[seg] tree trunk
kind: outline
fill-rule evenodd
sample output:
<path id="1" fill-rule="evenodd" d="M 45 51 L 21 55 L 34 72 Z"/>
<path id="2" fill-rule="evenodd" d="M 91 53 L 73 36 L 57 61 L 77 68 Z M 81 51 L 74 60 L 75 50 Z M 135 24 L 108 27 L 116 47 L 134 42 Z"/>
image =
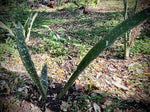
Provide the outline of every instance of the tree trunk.
<path id="1" fill-rule="evenodd" d="M 129 59 L 130 49 L 129 42 L 129 38 L 130 38 L 128 34 L 129 33 L 125 33 L 124 38 L 124 48 L 125 46 L 124 51 L 124 59 Z M 127 13 L 127 8 L 128 8 L 127 4 L 127 0 L 124 0 L 124 20 L 126 20 L 128 18 Z"/>
<path id="2" fill-rule="evenodd" d="M 100 4 L 100 0 L 97 0 L 97 4 Z"/>

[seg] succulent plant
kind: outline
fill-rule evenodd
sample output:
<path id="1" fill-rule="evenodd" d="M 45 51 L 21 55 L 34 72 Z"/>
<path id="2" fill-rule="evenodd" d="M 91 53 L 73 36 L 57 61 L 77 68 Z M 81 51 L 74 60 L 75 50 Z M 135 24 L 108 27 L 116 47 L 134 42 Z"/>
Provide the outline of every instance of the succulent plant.
<path id="1" fill-rule="evenodd" d="M 18 23 L 17 27 L 16 28 L 16 42 L 19 53 L 24 66 L 25 66 L 26 69 L 34 82 L 41 94 L 44 100 L 45 98 L 46 100 L 47 86 L 47 65 L 44 66 L 41 73 L 41 77 L 39 78 L 37 74 L 36 69 L 35 69 L 33 61 L 31 60 L 31 56 L 30 56 L 28 48 L 26 44 L 25 39 L 23 32 L 23 29 L 21 23 Z"/>

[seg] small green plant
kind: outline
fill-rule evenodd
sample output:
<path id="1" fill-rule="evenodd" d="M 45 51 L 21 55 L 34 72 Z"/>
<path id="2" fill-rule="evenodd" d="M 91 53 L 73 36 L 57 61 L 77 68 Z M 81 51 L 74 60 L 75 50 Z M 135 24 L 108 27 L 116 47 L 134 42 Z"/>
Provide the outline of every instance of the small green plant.
<path id="1" fill-rule="evenodd" d="M 107 97 L 107 94 L 104 92 L 103 92 L 99 94 L 103 97 Z"/>
<path id="2" fill-rule="evenodd" d="M 72 11 L 73 9 L 74 7 L 75 9 L 75 5 L 74 4 L 71 4 L 67 7 L 65 7 L 66 12 L 67 11 Z"/>
<path id="3" fill-rule="evenodd" d="M 88 107 L 89 103 L 88 101 L 91 99 L 91 96 L 90 96 L 86 94 L 77 98 L 80 99 L 78 101 L 78 105 L 81 111 L 86 110 L 90 107 Z"/>
<path id="4" fill-rule="evenodd" d="M 57 41 L 53 39 L 49 38 L 44 38 L 44 40 L 43 44 L 45 45 L 44 48 L 45 50 L 49 50 L 47 51 L 52 55 L 60 56 L 61 55 L 67 54 L 68 50 L 68 48 L 65 48 L 62 42 L 61 41 Z"/>
<path id="5" fill-rule="evenodd" d="M 142 37 L 138 39 L 135 40 L 135 45 L 131 48 L 131 52 L 136 55 L 139 53 L 145 54 L 149 54 L 150 52 L 149 47 L 150 49 L 150 38 L 149 38 L 145 36 L 143 37 Z"/>
<path id="6" fill-rule="evenodd" d="M 102 98 L 102 97 L 96 94 L 94 98 L 93 96 L 92 99 L 95 103 L 96 100 L 97 103 L 101 103 L 100 102 Z"/>
<path id="7" fill-rule="evenodd" d="M 121 105 L 121 100 L 116 98 L 115 97 L 112 101 L 118 104 L 115 106 L 120 107 Z"/>
<path id="8" fill-rule="evenodd" d="M 75 100 L 73 103 L 74 112 L 77 112 L 78 111 L 77 106 L 77 102 Z"/>
<path id="9" fill-rule="evenodd" d="M 41 43 L 37 43 L 34 47 L 33 45 L 33 50 L 37 52 L 42 52 L 40 53 L 46 52 L 50 53 L 50 55 L 60 56 L 68 53 L 68 48 L 63 45 L 66 43 L 67 43 L 67 39 L 63 37 L 63 36 L 62 32 L 61 35 L 60 35 L 52 30 L 53 29 L 48 28 L 50 27 L 46 25 L 42 25 L 42 27 L 46 28 L 48 30 L 48 34 L 49 33 L 47 37 L 44 37 L 42 42 Z M 63 31 L 65 31 L 65 30 L 64 28 L 60 28 L 56 30 L 59 32 L 59 33 Z M 44 32 L 39 32 L 42 34 L 44 34 Z M 42 47 L 40 46 L 41 44 L 42 46 Z"/>
<path id="10" fill-rule="evenodd" d="M 31 30 L 33 23 L 34 22 L 36 17 L 37 17 L 38 13 L 35 13 L 34 16 L 32 12 L 31 14 L 27 19 L 24 25 L 25 26 L 21 26 L 23 27 L 23 32 L 24 36 L 28 42 L 29 38 L 30 39 Z M 0 28 L 1 28 L 8 31 L 10 36 L 15 37 L 16 37 L 15 31 L 14 31 L 8 27 L 3 23 L 0 21 Z M 15 23 L 14 26 L 16 26 Z"/>
<path id="11" fill-rule="evenodd" d="M 5 43 L 0 44 L 0 60 L 2 61 L 7 57 L 4 57 L 4 54 L 11 55 L 9 54 L 14 54 L 16 46 L 16 44 L 15 40 L 11 38 L 7 38 L 6 40 L 6 44 L 3 44 Z"/>
<path id="12" fill-rule="evenodd" d="M 41 77 L 39 78 L 37 74 L 36 69 L 35 69 L 33 61 L 32 62 L 31 57 L 28 50 L 27 46 L 25 42 L 25 38 L 23 32 L 22 26 L 21 23 L 18 23 L 17 27 L 16 28 L 16 41 L 19 53 L 23 63 L 25 67 L 32 79 L 39 90 L 44 100 L 45 99 L 46 101 L 47 96 L 46 98 L 47 88 L 47 65 L 44 66 L 41 73 Z"/>
<path id="13" fill-rule="evenodd" d="M 24 25 L 24 37 L 25 35 L 27 42 L 30 38 L 31 30 L 33 23 L 34 22 L 36 17 L 37 17 L 38 13 L 35 13 L 34 16 L 32 12 L 29 17 L 27 19 Z"/>
<path id="14" fill-rule="evenodd" d="M 112 108 L 108 105 L 107 107 L 106 105 L 105 111 L 108 112 L 110 111 L 108 110 Z"/>
<path id="15" fill-rule="evenodd" d="M 0 21 L 0 28 L 7 30 L 9 32 L 10 36 L 15 37 L 15 35 L 13 31 L 3 23 Z"/>
<path id="16" fill-rule="evenodd" d="M 123 53 L 124 49 L 124 46 L 122 45 L 118 46 L 117 46 L 113 49 L 115 49 L 114 57 L 117 57 L 122 59 L 124 55 L 124 51 Z"/>

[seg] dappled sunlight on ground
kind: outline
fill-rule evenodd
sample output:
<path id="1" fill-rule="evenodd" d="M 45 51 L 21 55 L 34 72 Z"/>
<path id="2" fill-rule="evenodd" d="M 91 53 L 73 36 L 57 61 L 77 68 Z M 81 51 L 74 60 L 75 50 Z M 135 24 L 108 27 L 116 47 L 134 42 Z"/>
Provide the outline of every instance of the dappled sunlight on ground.
<path id="1" fill-rule="evenodd" d="M 148 69 L 148 60 L 144 60 L 147 62 L 144 62 L 137 60 L 132 59 L 128 60 L 105 59 L 99 57 L 91 63 L 80 75 L 75 82 L 75 86 L 77 90 L 84 90 L 82 91 L 89 89 L 89 87 L 93 88 L 96 93 L 99 92 L 103 92 L 108 93 L 112 96 L 121 98 L 127 100 L 125 99 L 133 98 L 137 101 L 140 102 L 138 101 L 150 102 L 149 95 L 150 95 L 150 91 L 149 85 L 150 83 Z M 46 54 L 35 54 L 31 56 L 36 68 L 38 74 L 40 77 L 42 67 L 43 67 L 45 63 L 47 63 L 48 69 L 48 76 L 52 78 L 53 82 L 56 82 L 61 83 L 64 85 L 70 77 L 73 72 L 74 70 L 75 72 L 76 67 L 79 62 L 75 58 L 73 59 L 62 57 L 56 59 L 51 57 Z M 23 66 L 20 58 L 12 58 L 10 57 L 9 59 L 2 63 L 0 65 L 4 67 L 10 71 L 24 73 L 28 76 Z"/>

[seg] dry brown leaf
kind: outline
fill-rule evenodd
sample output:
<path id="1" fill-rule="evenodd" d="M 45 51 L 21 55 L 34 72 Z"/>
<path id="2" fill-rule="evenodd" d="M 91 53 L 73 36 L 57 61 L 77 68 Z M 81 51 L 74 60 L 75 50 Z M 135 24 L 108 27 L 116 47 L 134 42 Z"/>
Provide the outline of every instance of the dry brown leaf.
<path id="1" fill-rule="evenodd" d="M 120 78 L 121 78 L 121 77 L 118 73 L 116 76 Z"/>
<path id="2" fill-rule="evenodd" d="M 84 86 L 80 81 L 81 80 L 77 79 L 75 81 L 75 86 L 76 90 L 82 90 Z"/>
<path id="3" fill-rule="evenodd" d="M 130 86 L 131 84 L 129 82 L 125 81 L 125 86 Z"/>
<path id="4" fill-rule="evenodd" d="M 77 90 L 82 90 L 84 86 L 81 84 L 75 84 L 76 91 Z"/>
<path id="5" fill-rule="evenodd" d="M 112 81 L 112 85 L 113 83 L 116 87 L 126 90 L 130 90 L 128 88 L 122 85 L 117 82 Z"/>
<path id="6" fill-rule="evenodd" d="M 100 88 L 94 85 L 91 85 L 91 88 L 95 90 L 99 90 Z"/>

